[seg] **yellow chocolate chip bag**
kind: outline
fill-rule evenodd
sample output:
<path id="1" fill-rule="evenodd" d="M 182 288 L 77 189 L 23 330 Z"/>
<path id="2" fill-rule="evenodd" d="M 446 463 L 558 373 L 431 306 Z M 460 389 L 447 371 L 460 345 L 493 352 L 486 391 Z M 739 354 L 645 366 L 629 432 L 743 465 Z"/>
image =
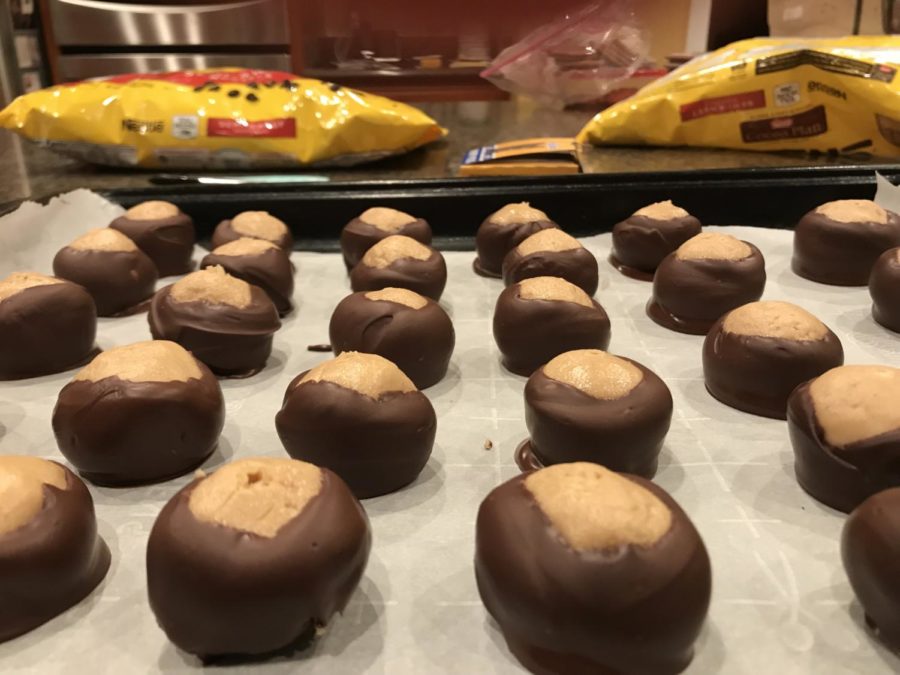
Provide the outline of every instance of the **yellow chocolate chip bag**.
<path id="1" fill-rule="evenodd" d="M 341 86 L 279 72 L 228 68 L 119 76 L 57 86 L 20 96 L 0 113 L 0 125 L 61 153 L 97 164 L 181 169 L 274 168 L 329 164 L 354 164 L 408 151 L 442 137 L 445 133 L 435 121 L 414 107 Z"/>
<path id="2" fill-rule="evenodd" d="M 802 39 L 788 38 L 760 38 L 737 42 L 695 59 L 594 117 L 579 134 L 578 141 L 602 145 L 706 146 L 765 151 L 794 150 L 846 153 L 861 151 L 884 157 L 900 157 L 900 36 L 859 36 L 843 38 Z"/>

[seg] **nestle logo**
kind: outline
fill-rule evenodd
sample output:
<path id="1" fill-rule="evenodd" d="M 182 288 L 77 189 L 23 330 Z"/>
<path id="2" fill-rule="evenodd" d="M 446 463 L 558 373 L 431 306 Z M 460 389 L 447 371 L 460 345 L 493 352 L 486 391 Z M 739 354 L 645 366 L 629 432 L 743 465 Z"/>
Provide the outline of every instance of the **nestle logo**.
<path id="1" fill-rule="evenodd" d="M 819 91 L 827 95 L 844 100 L 848 100 L 846 93 L 832 86 L 816 81 L 808 81 L 808 92 L 814 92 Z"/>
<path id="2" fill-rule="evenodd" d="M 164 122 L 161 120 L 154 120 L 148 121 L 126 118 L 122 120 L 122 130 L 139 134 L 160 133 L 164 132 Z"/>

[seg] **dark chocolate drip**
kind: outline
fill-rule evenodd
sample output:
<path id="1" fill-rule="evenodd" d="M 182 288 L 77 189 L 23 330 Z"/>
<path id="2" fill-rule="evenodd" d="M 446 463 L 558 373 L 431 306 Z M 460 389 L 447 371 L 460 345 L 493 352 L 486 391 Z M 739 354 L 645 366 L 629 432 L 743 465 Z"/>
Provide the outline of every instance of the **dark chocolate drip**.
<path id="1" fill-rule="evenodd" d="M 476 234 L 476 248 L 477 256 L 473 264 L 474 271 L 483 276 L 500 278 L 502 274 L 502 266 L 505 256 L 523 241 L 533 234 L 544 229 L 559 227 L 556 223 L 548 220 L 542 220 L 508 224 L 500 224 L 493 222 L 489 216 L 480 226 Z"/>
<path id="2" fill-rule="evenodd" d="M 657 470 L 658 457 L 671 422 L 673 403 L 669 389 L 657 375 L 642 365 L 629 359 L 624 359 L 642 370 L 643 378 L 629 393 L 619 399 L 605 400 L 597 399 L 572 386 L 548 377 L 541 367 L 530 377 L 525 388 L 525 419 L 531 438 L 531 451 L 541 466 L 585 460 L 602 465 L 614 471 L 636 474 L 651 479 Z"/>
<path id="3" fill-rule="evenodd" d="M 655 273 L 655 268 L 653 272 L 648 272 L 637 269 L 624 264 L 613 254 L 611 253 L 608 258 L 608 262 L 618 271 L 625 276 L 640 281 L 652 281 Z"/>
<path id="4" fill-rule="evenodd" d="M 113 316 L 125 313 L 149 299 L 153 294 L 158 275 L 156 267 L 149 257 L 140 250 L 121 251 L 85 250 L 64 247 L 56 255 L 53 261 L 54 275 L 83 286 L 93 298 L 97 309 L 98 316 Z"/>
<path id="5" fill-rule="evenodd" d="M 543 276 L 560 277 L 579 287 L 592 297 L 596 292 L 599 284 L 598 264 L 595 257 L 585 247 L 561 251 L 541 251 L 523 256 L 515 249 L 511 250 L 503 260 L 503 279 L 506 286 L 528 278 Z"/>
<path id="6" fill-rule="evenodd" d="M 31 287 L 0 301 L 0 379 L 7 380 L 32 377 L 60 372 L 84 363 L 96 350 L 94 346 L 97 318 L 94 301 L 84 288 L 70 282 Z"/>
<path id="7" fill-rule="evenodd" d="M 288 253 L 293 250 L 293 238 L 289 229 L 276 240 L 265 239 L 264 237 L 259 237 L 240 233 L 233 228 L 231 219 L 227 219 L 220 222 L 215 229 L 211 238 L 211 242 L 213 249 L 241 238 L 254 238 L 269 241 Z"/>
<path id="8" fill-rule="evenodd" d="M 430 401 L 422 392 L 388 392 L 376 400 L 350 389 L 325 381 L 299 383 L 306 373 L 301 373 L 290 384 L 285 395 L 282 408 L 276 416 L 276 429 L 286 450 L 291 457 L 325 467 L 339 474 L 358 498 L 368 498 L 396 491 L 415 480 L 430 457 L 436 432 L 436 416 Z"/>
<path id="9" fill-rule="evenodd" d="M 706 388 L 712 396 L 728 406 L 754 414 L 777 419 L 786 419 L 788 397 L 797 386 L 835 367 L 842 365 L 844 360 L 842 345 L 837 336 L 829 330 L 822 340 L 797 340 L 737 334 L 724 331 L 724 316 L 709 331 L 703 345 L 703 365 Z"/>
<path id="10" fill-rule="evenodd" d="M 659 220 L 639 215 L 633 215 L 625 220 L 615 225 L 612 232 L 612 247 L 611 260 L 614 266 L 628 276 L 640 278 L 637 274 L 643 274 L 645 279 L 649 280 L 663 259 L 688 240 L 700 233 L 702 229 L 700 221 L 692 215 L 664 220 Z"/>
<path id="11" fill-rule="evenodd" d="M 872 313 L 875 321 L 892 331 L 900 333 L 900 261 L 898 257 L 900 253 L 900 248 L 893 248 L 882 254 L 876 262 L 872 270 L 869 280 L 869 289 L 873 302 Z"/>
<path id="12" fill-rule="evenodd" d="M 432 231 L 430 226 L 424 219 L 418 218 L 402 226 L 399 230 L 386 231 L 364 221 L 357 217 L 353 219 L 343 228 L 340 238 L 340 244 L 345 265 L 348 271 L 357 265 L 369 248 L 383 239 L 393 235 L 400 235 L 412 238 L 426 245 L 430 245 L 432 241 Z"/>
<path id="13" fill-rule="evenodd" d="M 751 254 L 746 258 L 739 260 L 701 259 L 680 259 L 673 253 L 666 257 L 659 266 L 653 279 L 653 294 L 647 306 L 647 315 L 663 327 L 682 333 L 705 335 L 717 320 L 731 310 L 760 298 L 765 287 L 766 277 L 764 261 L 761 253 L 754 245 L 744 241 L 751 249 Z"/>
<path id="14" fill-rule="evenodd" d="M 477 517 L 475 567 L 479 591 L 486 608 L 499 625 L 513 653 L 535 673 L 630 673 L 668 674 L 682 671 L 692 659 L 693 647 L 707 613 L 711 590 L 710 562 L 701 538 L 687 516 L 669 495 L 649 481 L 633 476 L 625 476 L 662 500 L 672 513 L 672 527 L 650 547 L 627 545 L 604 551 L 575 551 L 549 521 L 524 483 L 526 473 L 495 488 L 482 503 Z"/>
<path id="15" fill-rule="evenodd" d="M 251 303 L 243 308 L 222 304 L 210 304 L 198 301 L 186 302 L 174 302 L 170 296 L 171 286 L 167 286 L 155 294 L 148 316 L 151 333 L 154 339 L 171 340 L 181 345 L 218 375 L 229 376 L 244 376 L 257 372 L 264 367 L 272 348 L 272 336 L 281 326 L 275 307 L 265 292 L 259 287 L 251 286 Z"/>
<path id="16" fill-rule="evenodd" d="M 823 430 L 817 420 L 814 406 L 809 390 L 810 383 L 803 383 L 791 395 L 788 402 L 787 419 L 791 442 L 795 453 L 795 470 L 798 483 L 811 496 L 828 506 L 847 513 L 872 494 L 888 488 L 900 485 L 900 430 L 883 434 L 839 448 L 828 443 Z"/>
<path id="17" fill-rule="evenodd" d="M 107 573 L 110 565 L 110 552 L 104 541 L 98 536 L 93 504 L 90 494 L 80 479 L 64 467 L 67 489 L 63 490 L 51 485 L 44 485 L 44 506 L 34 518 L 18 529 L 0 535 L 0 643 L 30 631 L 78 603 L 94 590 Z"/>
<path id="18" fill-rule="evenodd" d="M 590 308 L 573 302 L 552 300 L 531 300 L 519 298 L 519 285 L 514 285 L 505 289 L 498 298 L 493 317 L 493 334 L 498 347 L 503 356 L 503 365 L 512 372 L 520 375 L 529 376 L 538 368 L 559 354 L 570 350 L 591 348 L 605 350 L 610 342 L 610 321 L 604 309 L 595 300 Z"/>
<path id="19" fill-rule="evenodd" d="M 215 449 L 224 423 L 225 409 L 221 390 L 214 376 L 203 364 L 199 364 L 202 374 L 201 378 L 180 382 L 134 382 L 112 377 L 93 382 L 84 380 L 72 381 L 61 390 L 52 417 L 52 426 L 60 450 L 85 478 L 98 485 L 123 486 L 163 481 L 187 473 L 203 463 Z"/>
<path id="20" fill-rule="evenodd" d="M 323 468 L 321 492 L 271 538 L 196 519 L 188 504 L 198 480 L 185 487 L 166 504 L 153 526 L 147 545 L 147 581 L 150 605 L 161 628 L 178 648 L 205 658 L 234 654 L 264 656 L 293 644 L 313 627 L 328 624 L 334 613 L 343 611 L 365 569 L 371 545 L 371 533 L 365 512 L 344 483 L 328 470 Z"/>
<path id="21" fill-rule="evenodd" d="M 292 298 L 294 287 L 294 268 L 286 252 L 275 247 L 257 254 L 236 256 L 211 253 L 205 256 L 200 263 L 200 269 L 215 266 L 220 266 L 231 275 L 263 289 L 272 301 L 281 316 L 289 314 L 293 310 Z"/>
<path id="22" fill-rule="evenodd" d="M 196 237 L 192 219 L 185 214 L 180 213 L 170 217 L 156 220 L 133 220 L 124 215 L 117 218 L 110 223 L 109 227 L 118 230 L 130 238 L 153 262 L 156 266 L 160 277 L 186 274 L 194 268 L 191 258 Z"/>
<path id="23" fill-rule="evenodd" d="M 343 299 L 336 308 L 331 318 L 329 332 L 335 355 L 349 350 L 377 354 L 393 362 L 421 389 L 434 385 L 445 376 L 455 344 L 455 332 L 450 318 L 438 304 L 430 299 L 423 308 L 415 309 L 402 304 L 384 300 L 369 300 L 364 293 L 355 293 Z"/>
<path id="24" fill-rule="evenodd" d="M 434 249 L 431 256 L 424 261 L 413 258 L 399 258 L 385 268 L 370 267 L 362 261 L 354 267 L 350 274 L 351 287 L 353 291 L 374 291 L 389 287 L 396 287 L 408 289 L 435 300 L 439 300 L 447 281 L 447 270 L 444 257 Z"/>
<path id="25" fill-rule="evenodd" d="M 813 210 L 803 216 L 797 224 L 794 235 L 792 266 L 793 271 L 800 276 L 820 283 L 844 286 L 863 286 L 868 283 L 871 270 L 877 259 L 884 251 L 900 245 L 900 216 L 888 211 L 888 222 L 884 224 L 868 222 L 841 223 Z"/>
<path id="26" fill-rule="evenodd" d="M 841 541 L 842 561 L 851 585 L 864 610 L 867 621 L 875 630 L 878 638 L 892 650 L 900 651 L 900 576 L 896 573 L 900 566 L 900 489 L 894 488 L 876 493 L 854 509 L 844 525 Z"/>

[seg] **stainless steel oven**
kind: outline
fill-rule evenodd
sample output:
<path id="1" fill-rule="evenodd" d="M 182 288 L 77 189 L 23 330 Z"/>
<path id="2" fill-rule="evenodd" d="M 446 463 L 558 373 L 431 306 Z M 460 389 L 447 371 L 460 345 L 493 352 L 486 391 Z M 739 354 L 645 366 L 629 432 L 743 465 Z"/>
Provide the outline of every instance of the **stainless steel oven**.
<path id="1" fill-rule="evenodd" d="M 59 52 L 60 79 L 71 80 L 131 72 L 226 66 L 237 66 L 290 71 L 289 41 L 286 0 L 229 0 L 181 2 L 143 2 L 95 0 L 49 0 L 50 18 Z"/>

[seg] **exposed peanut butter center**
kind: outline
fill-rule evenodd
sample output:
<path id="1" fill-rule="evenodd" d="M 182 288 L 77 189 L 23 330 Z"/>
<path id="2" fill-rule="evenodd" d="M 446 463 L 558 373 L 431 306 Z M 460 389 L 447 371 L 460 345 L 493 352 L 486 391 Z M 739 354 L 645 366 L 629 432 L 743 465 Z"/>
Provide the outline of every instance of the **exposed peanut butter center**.
<path id="1" fill-rule="evenodd" d="M 276 245 L 270 241 L 263 239 L 243 237 L 214 248 L 212 254 L 228 257 L 248 256 L 259 255 L 273 249 L 279 249 Z"/>
<path id="2" fill-rule="evenodd" d="M 742 260 L 752 255 L 752 250 L 748 244 L 730 235 L 710 232 L 704 232 L 693 237 L 679 247 L 675 253 L 676 258 L 683 260 L 728 260 L 735 261 Z"/>
<path id="3" fill-rule="evenodd" d="M 572 236 L 557 228 L 547 228 L 539 231 L 527 238 L 518 245 L 516 249 L 520 255 L 525 256 L 535 253 L 544 251 L 557 252 L 578 249 L 583 246 Z"/>
<path id="4" fill-rule="evenodd" d="M 730 312 L 723 321 L 723 328 L 726 332 L 740 335 L 779 338 L 800 341 L 813 341 L 825 339 L 829 331 L 826 325 L 809 312 L 794 304 L 780 301 L 759 301 L 744 305 Z"/>
<path id="5" fill-rule="evenodd" d="M 544 374 L 551 379 L 574 387 L 594 398 L 602 400 L 613 400 L 621 398 L 630 393 L 643 379 L 643 372 L 631 362 L 600 350 L 590 349 L 568 351 L 555 357 L 542 368 Z"/>
<path id="6" fill-rule="evenodd" d="M 399 304 L 415 309 L 421 309 L 429 303 L 425 297 L 408 289 L 391 287 L 388 287 L 380 290 L 367 292 L 363 295 L 369 300 L 376 301 L 387 301 Z"/>
<path id="7" fill-rule="evenodd" d="M 855 223 L 872 222 L 882 224 L 888 223 L 888 212 L 880 206 L 869 200 L 837 200 L 820 205 L 815 211 L 834 221 L 844 223 Z"/>
<path id="8" fill-rule="evenodd" d="M 195 358 L 185 349 L 174 342 L 162 340 L 151 340 L 113 348 L 103 351 L 75 376 L 74 380 L 96 382 L 106 378 L 113 377 L 132 382 L 186 382 L 191 379 L 200 379 L 202 374 Z"/>
<path id="9" fill-rule="evenodd" d="M 433 253 L 433 249 L 409 237 L 402 235 L 391 235 L 373 245 L 364 255 L 360 262 L 370 267 L 381 269 L 387 268 L 396 261 L 404 258 L 424 261 L 430 259 Z"/>
<path id="10" fill-rule="evenodd" d="M 384 207 L 373 207 L 368 209 L 359 216 L 360 220 L 375 227 L 380 230 L 388 232 L 397 232 L 406 225 L 417 220 L 414 216 L 395 209 Z"/>
<path id="11" fill-rule="evenodd" d="M 235 216 L 231 221 L 232 229 L 239 234 L 250 237 L 264 239 L 272 241 L 278 241 L 289 232 L 284 222 L 264 211 L 245 211 Z"/>
<path id="12" fill-rule="evenodd" d="M 176 205 L 165 201 L 155 200 L 140 203 L 127 210 L 125 216 L 132 220 L 160 220 L 173 217 L 181 212 Z"/>
<path id="13" fill-rule="evenodd" d="M 826 442 L 836 447 L 841 447 L 889 432 L 900 430 L 900 369 L 877 365 L 851 365 L 833 368 L 814 380 L 809 388 L 816 419 L 823 429 Z"/>
<path id="14" fill-rule="evenodd" d="M 411 392 L 416 391 L 415 385 L 394 363 L 378 355 L 349 351 L 342 353 L 333 359 L 326 361 L 311 369 L 301 380 L 298 386 L 308 382 L 329 382 L 351 390 L 376 400 L 384 394 L 391 392 Z"/>
<path id="15" fill-rule="evenodd" d="M 192 273 L 175 283 L 170 290 L 170 298 L 176 302 L 182 303 L 191 302 L 203 302 L 211 304 L 222 304 L 240 308 L 247 307 L 251 302 L 251 288 L 249 284 L 226 273 L 222 266 L 213 266 Z"/>
<path id="16" fill-rule="evenodd" d="M 561 278 L 544 276 L 525 279 L 517 283 L 519 298 L 529 300 L 542 300 L 571 302 L 587 307 L 594 307 L 590 297 L 580 288 Z"/>
<path id="17" fill-rule="evenodd" d="M 489 217 L 489 222 L 505 226 L 524 223 L 542 221 L 549 221 L 549 217 L 541 210 L 531 207 L 528 202 L 508 204 L 504 206 Z"/>
<path id="18" fill-rule="evenodd" d="M 689 215 L 686 210 L 677 206 L 670 200 L 649 204 L 635 212 L 634 215 L 641 216 L 655 220 L 670 220 L 678 218 L 683 218 Z"/>
<path id="19" fill-rule="evenodd" d="M 595 551 L 614 548 L 625 545 L 648 547 L 657 542 L 671 527 L 672 513 L 665 503 L 647 489 L 601 466 L 585 462 L 554 465 L 529 474 L 524 480 L 524 484 L 550 522 L 572 548 L 578 551 Z"/>
<path id="20" fill-rule="evenodd" d="M 895 263 L 900 263 L 900 247 L 897 248 L 893 250 L 893 258 Z"/>
<path id="21" fill-rule="evenodd" d="M 4 279 L 0 281 L 0 302 L 21 292 L 30 288 L 41 286 L 64 283 L 62 280 L 35 272 L 24 271 L 26 272 L 14 272 Z"/>
<path id="22" fill-rule="evenodd" d="M 44 501 L 44 485 L 51 485 L 61 490 L 67 489 L 66 474 L 61 466 L 43 459 L 27 456 L 0 455 L 0 522 L 0 536 L 13 531 L 27 524 L 42 510 Z"/>
<path id="23" fill-rule="evenodd" d="M 260 457 L 230 462 L 204 479 L 194 488 L 189 499 L 189 509 L 198 520 L 219 525 L 269 538 L 275 537 L 283 526 L 300 514 L 310 501 L 320 493 L 322 485 L 322 472 L 317 466 L 299 460 Z"/>
<path id="24" fill-rule="evenodd" d="M 128 252 L 137 250 L 137 247 L 132 240 L 117 230 L 110 228 L 97 228 L 89 231 L 71 242 L 67 247 L 72 249 L 79 250 L 105 251 L 112 252 Z"/>

